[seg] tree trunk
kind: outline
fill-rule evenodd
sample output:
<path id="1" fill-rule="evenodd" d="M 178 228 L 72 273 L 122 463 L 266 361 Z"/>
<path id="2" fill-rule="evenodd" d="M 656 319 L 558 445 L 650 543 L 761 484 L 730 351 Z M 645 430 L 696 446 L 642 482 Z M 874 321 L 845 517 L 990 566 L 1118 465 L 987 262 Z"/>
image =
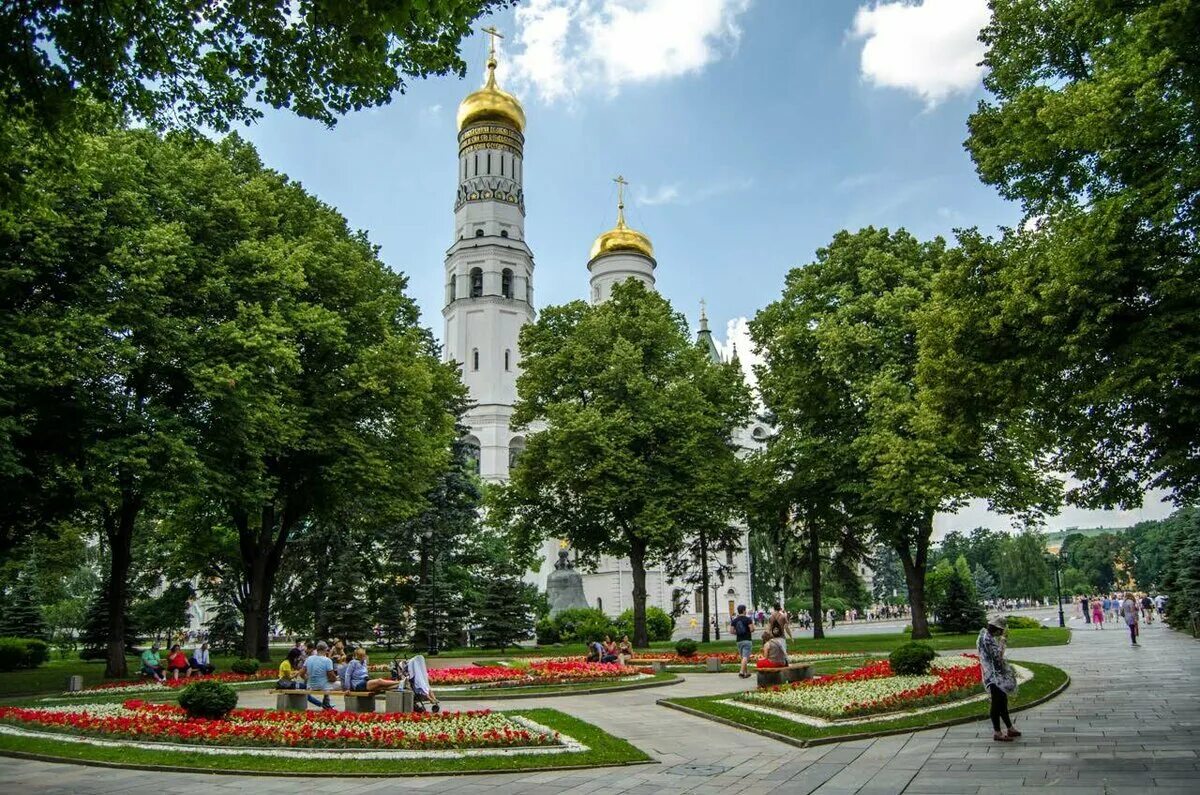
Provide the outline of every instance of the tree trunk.
<path id="1" fill-rule="evenodd" d="M 128 584 L 132 560 L 132 538 L 136 519 L 142 504 L 140 496 L 129 490 L 123 490 L 116 517 L 106 511 L 104 519 L 105 531 L 110 547 L 110 569 L 108 587 L 108 640 L 105 678 L 125 678 L 128 674 L 125 645 Z"/>
<path id="2" fill-rule="evenodd" d="M 904 572 L 912 615 L 912 640 L 931 638 L 926 613 L 925 586 L 928 550 L 932 531 L 933 513 L 929 512 L 922 517 L 916 535 L 916 550 L 914 555 L 910 544 L 905 540 L 898 543 L 894 547 L 901 561 Z"/>
<path id="3" fill-rule="evenodd" d="M 633 645 L 638 648 L 647 648 L 649 644 L 646 623 L 646 602 L 647 598 L 645 560 L 646 543 L 630 536 L 630 551 L 629 556 L 632 570 L 633 588 L 634 634 L 632 641 Z"/>
<path id="4" fill-rule="evenodd" d="M 238 530 L 243 572 L 249 590 L 244 608 L 243 655 L 248 658 L 256 658 L 265 662 L 270 660 L 269 636 L 270 605 L 275 580 L 295 517 L 286 502 L 284 510 L 277 510 L 274 501 L 264 504 L 256 521 L 257 526 L 251 526 L 247 514 L 234 511 L 234 523 Z"/>
<path id="5" fill-rule="evenodd" d="M 823 617 L 821 595 L 821 561 L 819 535 L 817 528 L 810 523 L 808 530 L 809 538 L 809 570 L 813 612 L 813 625 L 814 639 L 821 639 L 825 637 L 823 629 Z"/>
<path id="6" fill-rule="evenodd" d="M 707 537 L 705 531 L 701 530 L 699 536 L 700 561 L 701 569 L 702 615 L 702 633 L 701 642 L 710 642 L 710 614 L 711 604 L 709 598 L 709 572 L 707 556 Z"/>

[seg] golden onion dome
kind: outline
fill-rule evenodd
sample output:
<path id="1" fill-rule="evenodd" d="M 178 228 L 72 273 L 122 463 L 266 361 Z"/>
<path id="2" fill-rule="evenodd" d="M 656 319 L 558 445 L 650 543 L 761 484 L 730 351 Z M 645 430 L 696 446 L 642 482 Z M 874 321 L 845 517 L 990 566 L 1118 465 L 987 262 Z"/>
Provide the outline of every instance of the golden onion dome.
<path id="1" fill-rule="evenodd" d="M 638 253 L 652 259 L 654 258 L 653 247 L 649 238 L 644 234 L 627 226 L 624 217 L 623 189 L 625 182 L 622 177 L 618 177 L 619 195 L 617 224 L 614 228 L 598 236 L 593 244 L 590 252 L 589 261 L 604 254 L 624 251 Z"/>
<path id="2" fill-rule="evenodd" d="M 468 95 L 460 104 L 457 116 L 457 124 L 459 132 L 472 123 L 486 121 L 505 123 L 514 126 L 518 131 L 523 132 L 526 124 L 526 118 L 520 102 L 512 95 L 498 88 L 495 76 L 496 63 L 494 49 L 487 62 L 488 76 L 484 87 Z"/>

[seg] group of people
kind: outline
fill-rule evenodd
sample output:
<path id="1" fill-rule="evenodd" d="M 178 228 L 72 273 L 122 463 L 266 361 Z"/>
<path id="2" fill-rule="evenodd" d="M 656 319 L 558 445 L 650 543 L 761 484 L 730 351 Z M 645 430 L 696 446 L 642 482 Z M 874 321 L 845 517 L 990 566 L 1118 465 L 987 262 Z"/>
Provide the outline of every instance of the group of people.
<path id="1" fill-rule="evenodd" d="M 753 653 L 753 635 L 757 625 L 765 627 L 760 637 L 762 642 L 761 652 L 755 667 L 762 669 L 784 667 L 788 666 L 786 639 L 791 637 L 790 618 L 777 602 L 761 623 L 747 614 L 746 605 L 737 605 L 736 614 L 730 621 L 730 631 L 735 637 L 740 662 L 739 677 L 746 678 L 752 675 L 748 670 L 749 662 Z"/>
<path id="2" fill-rule="evenodd" d="M 1085 623 L 1092 625 L 1094 629 L 1102 630 L 1106 622 L 1130 624 L 1129 618 L 1130 612 L 1148 624 L 1152 624 L 1157 616 L 1161 618 L 1165 609 L 1167 597 L 1160 594 L 1153 597 L 1146 593 L 1135 593 L 1127 592 L 1123 594 L 1112 594 L 1104 596 L 1077 596 Z M 1132 603 L 1127 610 L 1126 602 Z"/>
<path id="3" fill-rule="evenodd" d="M 628 635 L 624 635 L 620 642 L 614 642 L 610 636 L 605 635 L 603 641 L 595 640 L 588 644 L 587 662 L 616 663 L 624 665 L 633 657 L 633 647 Z"/>
<path id="4" fill-rule="evenodd" d="M 160 646 L 155 642 L 151 647 L 143 652 L 140 657 L 142 674 L 153 678 L 160 683 L 165 682 L 168 677 L 175 680 L 196 675 L 206 675 L 214 672 L 215 668 L 211 663 L 210 651 L 207 643 L 202 643 L 189 655 L 184 652 L 178 643 L 171 646 L 164 664 L 160 656 Z"/>
<path id="5" fill-rule="evenodd" d="M 406 660 L 397 656 L 390 665 L 389 676 L 372 678 L 369 674 L 369 658 L 365 647 L 349 648 L 340 639 L 331 645 L 323 641 L 315 643 L 297 640 L 280 665 L 276 688 L 283 690 L 307 690 L 309 702 L 325 710 L 334 710 L 330 693 L 337 692 L 376 693 L 401 687 L 407 682 L 411 683 L 419 707 L 425 701 L 431 702 L 434 713 L 441 709 L 429 684 L 428 670 L 423 656 L 418 655 Z M 322 694 L 319 700 L 313 692 Z"/>

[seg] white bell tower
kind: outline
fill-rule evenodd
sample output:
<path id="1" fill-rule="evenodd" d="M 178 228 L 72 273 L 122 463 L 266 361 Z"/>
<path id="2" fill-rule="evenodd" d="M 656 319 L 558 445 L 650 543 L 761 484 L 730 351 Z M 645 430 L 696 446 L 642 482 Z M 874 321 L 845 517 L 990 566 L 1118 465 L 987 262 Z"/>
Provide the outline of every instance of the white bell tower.
<path id="1" fill-rule="evenodd" d="M 509 424 L 516 397 L 515 381 L 519 371 L 518 337 L 521 326 L 533 320 L 533 258 L 524 235 L 523 154 L 525 115 L 517 99 L 497 87 L 495 39 L 500 35 L 493 27 L 486 29 L 491 38 L 486 85 L 463 99 L 458 112 L 458 160 L 454 239 L 445 259 L 444 356 L 459 363 L 473 404 L 465 419 L 470 431 L 468 442 L 476 449 L 480 475 L 486 480 L 506 480 L 511 457 L 523 448 L 523 439 L 513 434 Z"/>

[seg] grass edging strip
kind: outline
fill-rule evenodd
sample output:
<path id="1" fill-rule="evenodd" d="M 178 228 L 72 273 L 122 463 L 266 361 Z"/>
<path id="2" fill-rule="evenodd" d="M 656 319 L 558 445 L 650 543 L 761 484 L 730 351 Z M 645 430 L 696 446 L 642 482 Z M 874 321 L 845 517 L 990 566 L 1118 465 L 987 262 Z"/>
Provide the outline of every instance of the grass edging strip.
<path id="1" fill-rule="evenodd" d="M 459 701 L 503 700 L 600 694 L 637 690 L 670 685 L 683 681 L 678 675 L 673 674 L 668 678 L 631 682 L 618 685 L 582 688 L 568 688 L 537 690 L 533 688 L 497 688 L 490 690 L 486 688 L 479 688 L 472 691 L 444 691 L 438 695 L 439 701 L 448 702 Z"/>
<path id="2" fill-rule="evenodd" d="M 648 754 L 631 744 L 571 715 L 548 709 L 516 710 L 511 714 L 523 715 L 574 738 L 588 747 L 587 751 L 552 756 L 529 754 L 500 757 L 474 757 L 451 759 L 357 760 L 353 766 L 347 766 L 344 759 L 316 760 L 288 756 L 294 749 L 280 747 L 278 757 L 207 756 L 179 751 L 164 751 L 79 745 L 0 734 L 0 757 L 6 756 L 48 762 L 161 772 L 200 773 L 279 777 L 336 777 L 371 778 L 549 772 L 657 763 Z M 52 746 L 63 753 L 52 753 L 39 746 Z M 176 761 L 186 757 L 186 764 Z"/>
<path id="3" fill-rule="evenodd" d="M 662 706 L 763 736 L 791 745 L 802 748 L 834 743 L 855 741 L 893 735 L 904 734 L 974 722 L 985 719 L 987 713 L 976 713 L 935 720 L 919 726 L 906 726 L 882 727 L 876 730 L 811 737 L 799 737 L 759 726 L 752 725 L 669 699 L 659 699 L 656 703 Z M 1056 667 L 1039 663 L 1033 665 L 1039 668 L 1050 668 L 1062 674 L 1063 679 L 1053 690 L 1010 708 L 1011 713 L 1020 712 L 1042 704 L 1057 696 L 1067 689 L 1071 681 L 1068 673 Z M 690 699 L 696 701 L 722 699 L 728 696 L 717 696 Z M 785 721 L 784 717 L 775 719 L 779 721 Z M 1027 667 L 1031 663 L 1019 663 Z"/>

